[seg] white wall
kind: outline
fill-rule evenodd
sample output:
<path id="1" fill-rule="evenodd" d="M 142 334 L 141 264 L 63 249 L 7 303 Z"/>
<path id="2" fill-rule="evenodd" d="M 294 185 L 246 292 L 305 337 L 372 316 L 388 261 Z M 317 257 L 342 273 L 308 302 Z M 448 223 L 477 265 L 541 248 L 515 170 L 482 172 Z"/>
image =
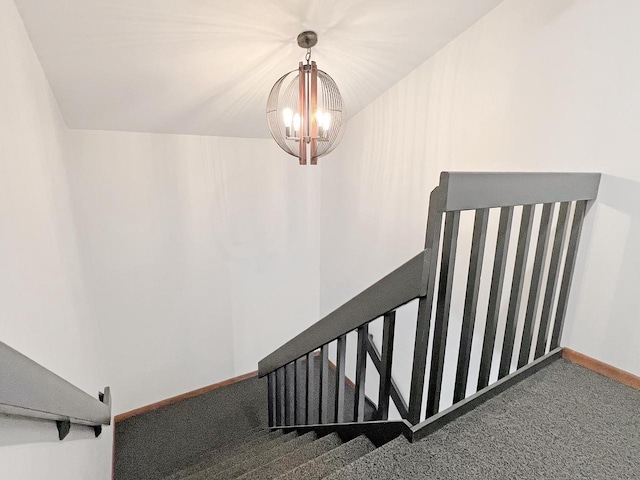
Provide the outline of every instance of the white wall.
<path id="1" fill-rule="evenodd" d="M 86 296 L 65 172 L 66 162 L 71 154 L 65 125 L 12 0 L 0 0 L 0 223 L 0 339 L 88 392 L 95 394 L 106 385 L 106 370 L 101 361 L 91 308 Z M 20 479 L 108 479 L 110 470 L 112 430 L 106 427 L 102 436 L 96 440 L 92 429 L 74 426 L 65 442 L 59 442 L 55 423 L 0 416 L 0 462 L 3 478 Z"/>
<path id="2" fill-rule="evenodd" d="M 634 0 L 611 2 L 604 0 L 507 0 L 350 120 L 342 145 L 323 164 L 321 224 L 321 314 L 327 313 L 423 249 L 429 192 L 435 187 L 441 170 L 494 171 L 596 171 L 604 173 L 599 197 L 586 222 L 563 341 L 564 345 L 636 374 L 640 374 L 640 321 L 640 299 L 636 292 L 640 277 L 640 166 L 638 162 L 640 151 L 640 62 L 640 4 Z M 409 324 L 395 346 L 402 349 L 400 364 L 393 371 L 408 394 L 408 370 L 413 349 Z M 410 321 L 411 315 L 403 314 L 398 323 Z M 463 261 L 458 268 L 466 275 Z M 488 239 L 487 252 L 493 248 Z"/>
<path id="3" fill-rule="evenodd" d="M 244 139 L 134 133 L 73 131 L 77 154 L 69 172 L 82 258 L 94 310 L 109 357 L 110 382 L 114 387 L 114 410 L 120 413 L 257 369 L 257 361 L 318 318 L 319 238 L 318 228 L 319 171 L 301 168 L 271 141 Z"/>

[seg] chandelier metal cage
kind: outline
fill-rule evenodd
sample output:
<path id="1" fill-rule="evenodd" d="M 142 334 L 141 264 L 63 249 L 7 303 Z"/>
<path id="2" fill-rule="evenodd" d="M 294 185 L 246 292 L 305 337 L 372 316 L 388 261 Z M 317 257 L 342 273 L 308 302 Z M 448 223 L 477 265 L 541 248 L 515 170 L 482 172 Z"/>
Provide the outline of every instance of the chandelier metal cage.
<path id="1" fill-rule="evenodd" d="M 318 159 L 334 150 L 343 136 L 347 119 L 343 99 L 335 82 L 327 73 L 318 69 L 316 63 L 311 60 L 311 49 L 317 42 L 317 35 L 313 32 L 302 32 L 298 37 L 298 46 L 307 49 L 306 63 L 300 62 L 298 70 L 294 70 L 282 76 L 272 87 L 267 103 L 267 123 L 272 136 L 279 146 L 287 153 L 298 158 L 300 165 L 316 165 Z"/>

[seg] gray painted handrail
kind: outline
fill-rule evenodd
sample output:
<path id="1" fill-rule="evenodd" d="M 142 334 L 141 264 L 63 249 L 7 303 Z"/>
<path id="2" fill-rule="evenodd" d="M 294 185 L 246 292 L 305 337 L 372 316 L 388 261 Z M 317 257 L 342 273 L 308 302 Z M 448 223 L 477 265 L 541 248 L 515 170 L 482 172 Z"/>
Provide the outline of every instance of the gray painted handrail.
<path id="1" fill-rule="evenodd" d="M 105 390 L 102 401 L 91 396 L 34 361 L 0 341 L 0 413 L 12 415 L 45 419 L 97 427 L 111 424 L 111 400 L 109 386 Z"/>
<path id="2" fill-rule="evenodd" d="M 532 173 L 456 172 L 441 172 L 440 187 L 437 210 L 441 212 L 536 204 L 585 200 L 594 200 L 597 196 L 601 173 Z"/>
<path id="3" fill-rule="evenodd" d="M 351 331 L 418 297 L 423 294 L 422 284 L 424 263 L 428 256 L 426 250 L 421 252 L 410 260 L 307 329 L 259 362 L 259 376 L 262 377 L 287 364 Z"/>

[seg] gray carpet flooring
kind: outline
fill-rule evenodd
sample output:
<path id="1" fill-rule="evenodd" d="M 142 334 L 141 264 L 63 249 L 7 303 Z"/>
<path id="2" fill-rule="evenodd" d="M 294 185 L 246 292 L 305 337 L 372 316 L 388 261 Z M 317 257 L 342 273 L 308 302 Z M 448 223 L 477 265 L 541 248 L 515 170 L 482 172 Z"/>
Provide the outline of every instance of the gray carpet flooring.
<path id="1" fill-rule="evenodd" d="M 566 361 L 559 360 L 419 442 L 411 444 L 402 436 L 377 449 L 364 435 L 344 443 L 335 433 L 318 438 L 314 432 L 306 434 L 267 432 L 254 416 L 257 410 L 245 415 L 241 434 L 218 434 L 210 451 L 199 450 L 186 467 L 184 453 L 180 453 L 179 468 L 173 466 L 173 474 L 166 473 L 171 463 L 168 459 L 155 458 L 164 468 L 155 467 L 152 474 L 138 477 L 132 469 L 121 479 L 142 478 L 197 480 L 223 479 L 264 480 L 324 479 L 335 480 L 365 479 L 369 480 L 400 479 L 640 479 L 640 393 Z M 256 388 L 255 394 L 266 394 L 259 382 L 237 385 L 238 390 L 233 396 L 242 406 L 241 391 Z M 144 464 L 148 463 L 154 453 L 144 452 Z M 122 440 L 115 455 L 122 454 Z"/>
<path id="2" fill-rule="evenodd" d="M 267 394 L 266 381 L 255 379 L 250 379 L 147 413 L 130 418 L 115 425 L 114 462 L 114 480 L 156 480 L 172 472 L 199 462 L 226 456 L 238 446 L 246 442 L 248 437 L 254 442 L 258 440 L 255 435 L 266 435 L 267 409 L 265 400 Z"/>
<path id="3" fill-rule="evenodd" d="M 553 479 L 640 479 L 640 392 L 563 360 L 559 360 L 551 365 L 441 429 L 420 442 L 410 444 L 403 438 L 396 439 L 326 478 L 331 480 L 368 479 L 522 479 L 526 480 Z"/>

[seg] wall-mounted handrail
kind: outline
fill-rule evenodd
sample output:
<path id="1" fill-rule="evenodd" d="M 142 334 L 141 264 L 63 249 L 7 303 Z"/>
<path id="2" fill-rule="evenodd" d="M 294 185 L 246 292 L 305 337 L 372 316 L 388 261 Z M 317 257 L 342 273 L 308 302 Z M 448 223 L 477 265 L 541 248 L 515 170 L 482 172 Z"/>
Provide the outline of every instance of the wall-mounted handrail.
<path id="1" fill-rule="evenodd" d="M 111 403 L 110 388 L 106 387 L 104 393 L 99 394 L 100 399 L 91 396 L 34 361 L 0 341 L 0 413 L 19 416 L 38 418 L 57 421 L 61 439 L 66 435 L 70 424 L 80 424 L 94 427 L 97 436 L 102 425 L 109 425 L 111 420 Z"/>
<path id="2" fill-rule="evenodd" d="M 378 406 L 373 419 L 387 420 L 390 400 L 395 403 L 403 419 L 413 426 L 411 435 L 416 438 L 458 414 L 558 357 L 559 345 L 582 227 L 589 202 L 597 197 L 600 173 L 474 173 L 442 172 L 439 185 L 431 192 L 424 250 L 403 265 L 285 344 L 259 363 L 259 376 L 268 375 L 269 421 L 271 426 L 313 425 L 310 413 L 317 408 L 321 412 L 319 424 L 358 426 L 365 419 L 364 390 L 367 354 L 371 357 L 380 376 Z M 395 309 L 415 299 L 419 299 L 409 397 L 406 405 L 391 377 L 394 343 Z M 475 210 L 466 284 L 454 279 L 461 211 Z M 357 332 L 353 417 L 347 419 L 344 406 L 346 333 Z M 447 350 L 452 348 L 447 337 L 455 331 L 459 337 L 452 408 L 442 413 L 440 409 Z M 286 373 L 306 357 L 306 419 L 300 420 L 296 414 L 300 409 L 296 392 L 298 376 Z M 328 350 L 335 343 L 336 351 L 334 418 L 327 418 Z M 383 321 L 382 351 L 378 352 L 368 337 L 369 323 L 381 317 Z M 480 285 L 488 281 L 490 285 L 486 317 L 478 315 Z M 486 243 L 491 208 L 499 216 L 495 246 Z M 481 275 L 486 252 L 490 248 L 495 250 L 491 278 Z M 315 396 L 314 351 L 320 349 L 320 396 Z M 452 312 L 452 298 L 464 296 L 464 310 Z M 520 218 L 519 233 L 511 239 L 512 221 L 517 214 Z M 484 322 L 484 336 L 479 340 L 474 334 L 476 322 Z M 471 359 L 473 344 L 482 341 L 480 358 Z M 477 387 L 468 385 L 472 369 L 478 369 Z M 455 315 L 462 328 L 449 328 L 450 317 Z M 498 333 L 497 327 L 502 308 L 505 330 Z M 496 352 L 496 338 L 502 334 L 501 352 Z M 499 379 L 491 383 L 492 362 Z M 513 259 L 513 270 L 506 269 L 507 258 Z M 507 270 L 513 278 L 506 282 Z M 510 292 L 505 291 L 504 284 L 510 285 Z"/>

